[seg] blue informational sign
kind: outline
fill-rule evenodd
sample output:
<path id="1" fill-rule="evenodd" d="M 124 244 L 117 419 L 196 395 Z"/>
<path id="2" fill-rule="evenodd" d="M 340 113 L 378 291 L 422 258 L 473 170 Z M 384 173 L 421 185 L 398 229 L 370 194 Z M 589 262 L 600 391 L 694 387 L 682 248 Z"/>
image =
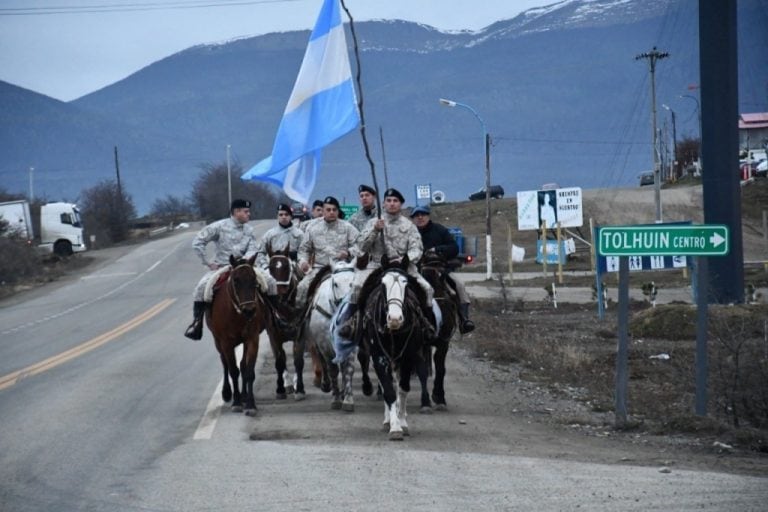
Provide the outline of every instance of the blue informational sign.
<path id="1" fill-rule="evenodd" d="M 556 240 L 547 240 L 547 251 L 546 260 L 547 264 L 559 264 L 557 263 L 566 264 L 566 250 L 564 241 L 561 241 L 558 252 L 558 245 Z M 543 245 L 540 239 L 537 242 L 537 247 L 536 262 L 543 265 Z"/>

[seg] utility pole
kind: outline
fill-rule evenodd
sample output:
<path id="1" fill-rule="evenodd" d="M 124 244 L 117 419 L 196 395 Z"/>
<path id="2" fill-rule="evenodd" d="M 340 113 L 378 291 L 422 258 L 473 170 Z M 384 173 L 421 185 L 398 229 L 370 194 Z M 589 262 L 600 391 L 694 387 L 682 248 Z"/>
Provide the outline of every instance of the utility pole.
<path id="1" fill-rule="evenodd" d="M 227 209 L 229 209 L 232 202 L 231 174 L 230 155 L 230 149 L 231 145 L 227 143 L 226 150 L 227 171 L 228 181 L 228 200 Z"/>
<path id="2" fill-rule="evenodd" d="M 30 167 L 29 170 L 29 199 L 30 203 L 34 201 L 33 179 L 33 177 L 34 167 Z"/>
<path id="3" fill-rule="evenodd" d="M 635 60 L 648 59 L 651 78 L 651 95 L 652 107 L 651 111 L 652 123 L 652 147 L 654 170 L 655 199 L 656 211 L 656 222 L 661 222 L 662 218 L 661 209 L 661 197 L 660 188 L 661 186 L 659 158 L 657 142 L 656 102 L 655 91 L 655 70 L 657 61 L 669 57 L 669 52 L 659 52 L 655 46 L 654 46 L 651 52 L 639 54 L 635 58 Z"/>

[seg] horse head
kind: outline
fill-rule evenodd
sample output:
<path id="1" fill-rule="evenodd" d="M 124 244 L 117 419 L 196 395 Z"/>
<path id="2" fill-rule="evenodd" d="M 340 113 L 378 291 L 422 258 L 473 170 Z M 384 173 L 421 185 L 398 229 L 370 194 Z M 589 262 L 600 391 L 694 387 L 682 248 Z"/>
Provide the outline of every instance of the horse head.
<path id="1" fill-rule="evenodd" d="M 355 262 L 335 261 L 331 263 L 331 290 L 332 296 L 331 300 L 334 305 L 338 305 L 344 297 L 348 294 L 351 289 L 354 276 Z"/>
<path id="2" fill-rule="evenodd" d="M 247 259 L 241 258 L 235 258 L 230 254 L 230 265 L 232 268 L 228 281 L 228 292 L 233 305 L 238 313 L 242 314 L 250 319 L 258 309 L 258 299 L 259 287 L 255 269 L 253 265 L 256 258 L 255 253 L 251 258 Z"/>
<path id="3" fill-rule="evenodd" d="M 283 296 L 290 292 L 294 275 L 292 262 L 290 258 L 290 249 L 286 245 L 283 249 L 275 251 L 272 248 L 270 243 L 266 247 L 269 258 L 268 271 L 275 280 L 277 285 L 277 294 Z"/>
<path id="4" fill-rule="evenodd" d="M 408 277 L 403 270 L 396 266 L 394 266 L 385 271 L 381 278 L 381 282 L 384 289 L 384 294 L 386 301 L 386 326 L 391 331 L 398 331 L 403 325 L 405 320 L 404 315 L 404 308 L 408 281 Z"/>
<path id="5" fill-rule="evenodd" d="M 420 273 L 429 283 L 434 288 L 441 282 L 448 267 L 446 259 L 441 255 L 433 251 L 426 251 L 419 262 Z"/>

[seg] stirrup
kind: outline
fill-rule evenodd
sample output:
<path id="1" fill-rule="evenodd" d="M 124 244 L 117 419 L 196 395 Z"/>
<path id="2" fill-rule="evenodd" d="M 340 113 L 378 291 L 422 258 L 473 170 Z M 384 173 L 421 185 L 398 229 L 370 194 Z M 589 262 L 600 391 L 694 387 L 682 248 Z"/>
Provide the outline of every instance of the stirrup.
<path id="1" fill-rule="evenodd" d="M 461 334 L 466 334 L 471 332 L 475 329 L 475 325 L 474 324 L 471 320 L 467 319 L 462 321 L 459 327 L 459 328 Z"/>

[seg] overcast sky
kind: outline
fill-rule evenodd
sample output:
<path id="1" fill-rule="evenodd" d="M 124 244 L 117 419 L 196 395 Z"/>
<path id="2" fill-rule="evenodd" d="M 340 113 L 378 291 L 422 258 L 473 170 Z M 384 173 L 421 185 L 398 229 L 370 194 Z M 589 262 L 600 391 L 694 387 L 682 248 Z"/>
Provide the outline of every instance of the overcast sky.
<path id="1" fill-rule="evenodd" d="M 215 42 L 278 31 L 312 28 L 323 0 L 0 0 L 0 79 L 66 102 L 113 83 L 162 58 L 197 44 Z M 558 0 L 345 0 L 354 20 L 385 19 L 401 19 L 423 23 L 445 30 L 478 30 L 502 19 L 508 19 L 529 8 L 554 3 Z"/>

